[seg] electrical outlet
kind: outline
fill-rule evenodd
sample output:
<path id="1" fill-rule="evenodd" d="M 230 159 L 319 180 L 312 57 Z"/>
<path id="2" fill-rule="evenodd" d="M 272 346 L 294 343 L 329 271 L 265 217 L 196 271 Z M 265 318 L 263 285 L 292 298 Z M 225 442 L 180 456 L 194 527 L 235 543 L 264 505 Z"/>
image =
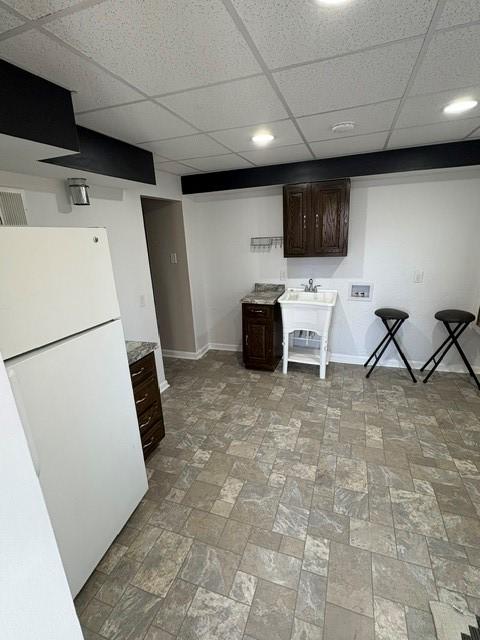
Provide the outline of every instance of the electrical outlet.
<path id="1" fill-rule="evenodd" d="M 139 300 L 139 304 L 142 308 L 146 306 L 146 299 L 144 294 L 141 294 Z"/>
<path id="2" fill-rule="evenodd" d="M 424 271 L 422 270 L 415 270 L 414 273 L 414 277 L 413 279 L 414 283 L 421 284 L 424 282 Z"/>
<path id="3" fill-rule="evenodd" d="M 173 264 L 177 264 L 177 254 L 175 253 L 171 253 L 170 256 L 170 263 Z"/>
<path id="4" fill-rule="evenodd" d="M 286 274 L 285 270 L 280 270 L 280 280 L 285 281 L 286 279 Z"/>

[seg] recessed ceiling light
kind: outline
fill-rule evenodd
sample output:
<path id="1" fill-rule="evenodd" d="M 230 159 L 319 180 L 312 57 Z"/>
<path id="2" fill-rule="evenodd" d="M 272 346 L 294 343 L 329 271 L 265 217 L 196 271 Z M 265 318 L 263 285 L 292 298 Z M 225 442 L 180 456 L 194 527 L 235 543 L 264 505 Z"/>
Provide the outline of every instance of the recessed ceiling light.
<path id="1" fill-rule="evenodd" d="M 353 130 L 356 124 L 352 121 L 345 121 L 347 122 L 342 122 L 334 124 L 331 128 L 333 133 L 339 133 L 348 132 Z"/>
<path id="2" fill-rule="evenodd" d="M 272 141 L 274 140 L 274 136 L 270 133 L 261 131 L 256 134 L 251 138 L 252 142 L 259 146 L 264 146 L 268 144 Z"/>
<path id="3" fill-rule="evenodd" d="M 474 108 L 478 105 L 478 101 L 470 98 L 465 98 L 453 101 L 446 106 L 443 110 L 445 114 L 461 114 Z"/>
<path id="4" fill-rule="evenodd" d="M 316 0 L 318 4 L 328 6 L 335 6 L 343 4 L 345 4 L 351 0 Z"/>

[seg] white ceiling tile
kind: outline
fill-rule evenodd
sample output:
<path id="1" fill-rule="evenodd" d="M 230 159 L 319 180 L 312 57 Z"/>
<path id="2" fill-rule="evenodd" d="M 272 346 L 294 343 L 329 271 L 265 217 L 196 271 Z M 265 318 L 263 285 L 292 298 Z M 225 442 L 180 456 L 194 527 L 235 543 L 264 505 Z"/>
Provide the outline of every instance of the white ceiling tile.
<path id="1" fill-rule="evenodd" d="M 80 2 L 80 0 L 4 0 L 7 4 L 28 18 L 35 19 L 52 14 L 58 11 L 71 7 Z"/>
<path id="2" fill-rule="evenodd" d="M 226 154 L 228 155 L 215 156 L 191 159 L 185 159 L 185 163 L 202 171 L 219 171 L 239 169 L 251 167 L 251 163 L 234 154 Z"/>
<path id="3" fill-rule="evenodd" d="M 480 125 L 480 118 L 474 118 L 467 120 L 461 120 L 453 122 L 447 122 L 408 128 L 394 130 L 389 142 L 388 148 L 423 145 L 459 140 L 470 134 L 475 127 Z"/>
<path id="4" fill-rule="evenodd" d="M 167 159 L 159 155 L 160 154 L 153 153 L 153 160 L 154 164 L 158 164 L 169 161 Z"/>
<path id="5" fill-rule="evenodd" d="M 412 97 L 407 99 L 403 106 L 398 120 L 396 124 L 397 127 L 406 127 L 433 123 L 438 122 L 447 122 L 470 118 L 480 115 L 480 106 L 463 114 L 454 115 L 454 116 L 443 113 L 444 107 L 449 103 L 454 100 L 462 98 L 471 98 L 476 99 L 480 104 L 480 86 L 468 89 L 454 90 L 433 94 Z"/>
<path id="6" fill-rule="evenodd" d="M 274 140 L 269 144 L 269 148 L 276 146 L 283 146 L 301 143 L 302 139 L 292 121 L 290 120 L 281 121 L 231 129 L 215 132 L 210 135 L 234 151 L 244 151 L 258 148 L 251 139 L 256 133 L 263 131 L 268 131 L 274 136 Z"/>
<path id="7" fill-rule="evenodd" d="M 480 136 L 480 125 L 476 130 L 472 132 L 473 133 L 469 136 L 469 140 L 471 138 L 479 138 Z"/>
<path id="8" fill-rule="evenodd" d="M 172 160 L 183 160 L 187 158 L 218 155 L 226 153 L 226 149 L 221 145 L 203 134 L 199 134 L 185 137 L 140 145 L 146 148 Z"/>
<path id="9" fill-rule="evenodd" d="M 415 80 L 411 95 L 416 94 L 431 93 L 456 88 L 480 85 L 480 66 L 479 62 L 480 40 L 480 25 L 458 28 L 453 30 L 436 32 L 433 37 Z"/>
<path id="10" fill-rule="evenodd" d="M 225 128 L 242 126 L 285 118 L 287 114 L 281 102 L 264 76 L 252 77 L 223 84 L 176 94 L 159 99 L 159 102 L 167 106 L 203 130 L 215 130 Z"/>
<path id="11" fill-rule="evenodd" d="M 465 24 L 472 21 L 480 20 L 480 4 L 479 0 L 448 0 L 436 28 L 444 28 L 456 25 Z"/>
<path id="12" fill-rule="evenodd" d="M 165 163 L 156 164 L 154 168 L 158 171 L 162 171 L 176 175 L 185 175 L 197 173 L 200 173 L 200 171 L 180 163 L 174 162 L 163 162 Z"/>
<path id="13" fill-rule="evenodd" d="M 31 30 L 0 42 L 0 56 L 29 71 L 76 92 L 72 96 L 75 109 L 81 110 L 91 109 L 141 99 L 141 95 L 66 48 L 54 40 L 40 32 Z"/>
<path id="14" fill-rule="evenodd" d="M 258 64 L 220 0 L 122 0 L 108 0 L 100 4 L 50 23 L 47 27 L 60 37 L 112 71 L 121 76 L 151 95 L 155 95 L 249 75 L 259 71 Z"/>
<path id="15" fill-rule="evenodd" d="M 282 147 L 276 147 L 265 149 L 259 149 L 252 151 L 247 151 L 242 153 L 243 156 L 257 165 L 262 165 L 277 164 L 310 160 L 313 160 L 312 156 L 305 144 L 302 144 Z"/>
<path id="16" fill-rule="evenodd" d="M 397 43 L 369 51 L 354 54 L 335 59 L 311 64 L 275 73 L 274 76 L 294 115 L 300 116 L 398 98 L 403 94 L 421 45 L 421 38 L 412 41 Z"/>
<path id="17" fill-rule="evenodd" d="M 295 2 L 291 0 L 232 0 L 268 66 L 272 68 L 329 57 L 411 36 L 421 35 L 427 31 L 437 0 L 367 0 L 346 3 L 342 6 L 322 6 L 314 0 Z"/>
<path id="18" fill-rule="evenodd" d="M 330 138 L 337 139 L 340 137 L 351 137 L 352 134 L 359 135 L 379 131 L 388 130 L 391 125 L 400 100 L 395 100 L 377 104 L 330 112 L 306 117 L 298 118 L 297 121 L 305 136 L 308 141 L 313 141 L 326 140 Z M 344 133 L 340 134 L 333 132 L 331 128 L 334 124 L 349 121 L 356 123 L 354 131 Z"/>
<path id="19" fill-rule="evenodd" d="M 19 26 L 25 23 L 21 19 L 4 9 L 5 8 L 0 7 L 0 33 L 4 33 L 14 28 Z"/>
<path id="20" fill-rule="evenodd" d="M 149 140 L 155 140 L 189 134 L 195 131 L 194 129 L 155 103 L 149 102 L 141 102 L 133 104 L 108 108 L 103 110 L 77 115 L 76 120 L 78 124 L 129 142 L 138 143 Z"/>
<path id="21" fill-rule="evenodd" d="M 318 142 L 314 142 L 310 144 L 317 158 L 323 158 L 350 155 L 361 153 L 365 153 L 382 150 L 388 135 L 385 131 L 384 133 L 375 133 L 344 138 L 336 140 L 330 140 Z"/>

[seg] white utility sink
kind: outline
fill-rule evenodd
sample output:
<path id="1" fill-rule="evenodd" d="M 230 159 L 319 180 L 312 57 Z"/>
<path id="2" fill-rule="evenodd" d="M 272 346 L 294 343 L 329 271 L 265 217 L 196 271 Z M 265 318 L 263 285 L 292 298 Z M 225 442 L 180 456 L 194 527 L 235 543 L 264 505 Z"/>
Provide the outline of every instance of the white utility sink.
<path id="1" fill-rule="evenodd" d="M 326 374 L 328 347 L 328 338 L 331 321 L 332 312 L 336 303 L 338 292 L 334 290 L 321 290 L 317 292 L 308 292 L 301 289 L 287 289 L 279 299 L 281 307 L 283 328 L 283 373 L 286 374 L 288 369 L 288 361 L 312 364 L 318 365 L 320 378 L 324 379 Z M 290 334 L 295 331 L 315 332 L 320 339 L 320 348 L 315 350 L 290 350 Z"/>
<path id="2" fill-rule="evenodd" d="M 280 304 L 299 304 L 306 305 L 313 304 L 316 306 L 335 306 L 338 291 L 334 290 L 323 290 L 316 292 L 307 292 L 303 290 L 293 289 L 287 289 L 283 295 L 279 299 Z"/>

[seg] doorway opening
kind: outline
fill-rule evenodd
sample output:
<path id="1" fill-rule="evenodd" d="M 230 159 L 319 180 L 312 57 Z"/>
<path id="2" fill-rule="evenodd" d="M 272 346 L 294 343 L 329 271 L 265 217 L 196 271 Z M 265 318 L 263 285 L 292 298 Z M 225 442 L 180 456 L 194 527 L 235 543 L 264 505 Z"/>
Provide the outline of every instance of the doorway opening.
<path id="1" fill-rule="evenodd" d="M 158 329 L 162 348 L 162 353 L 166 356 L 184 356 L 195 353 L 196 349 L 189 273 L 188 266 L 182 205 L 180 201 L 165 200 L 142 196 L 141 201 L 155 304 Z"/>

